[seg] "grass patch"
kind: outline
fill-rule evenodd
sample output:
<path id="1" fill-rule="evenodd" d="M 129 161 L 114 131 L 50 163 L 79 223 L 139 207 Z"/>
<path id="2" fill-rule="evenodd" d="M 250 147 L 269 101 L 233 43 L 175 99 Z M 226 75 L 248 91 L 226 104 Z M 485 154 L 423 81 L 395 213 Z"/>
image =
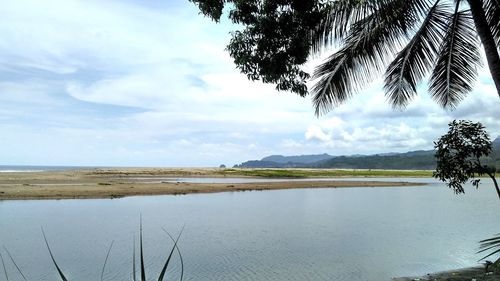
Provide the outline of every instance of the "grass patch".
<path id="1" fill-rule="evenodd" d="M 295 178 L 318 177 L 432 177 L 432 171 L 422 170 L 356 170 L 340 169 L 336 170 L 328 169 L 226 169 L 215 172 L 218 174 L 226 176 L 247 176 L 271 178 Z"/>

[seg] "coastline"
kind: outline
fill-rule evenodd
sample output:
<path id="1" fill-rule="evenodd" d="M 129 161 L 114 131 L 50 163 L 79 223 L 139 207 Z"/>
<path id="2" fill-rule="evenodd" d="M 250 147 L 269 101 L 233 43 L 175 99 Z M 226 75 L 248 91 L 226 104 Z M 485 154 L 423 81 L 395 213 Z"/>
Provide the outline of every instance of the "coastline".
<path id="1" fill-rule="evenodd" d="M 62 199 L 80 199 L 119 198 L 129 196 L 164 195 L 175 195 L 199 193 L 233 192 L 240 191 L 309 188 L 337 188 L 360 187 L 387 187 L 418 186 L 425 185 L 421 183 L 378 181 L 354 181 L 342 180 L 341 175 L 338 180 L 313 180 L 320 177 L 307 177 L 309 181 L 293 181 L 293 177 L 288 177 L 279 182 L 224 183 L 199 183 L 175 182 L 175 178 L 201 178 L 205 177 L 216 178 L 223 178 L 227 176 L 219 169 L 199 168 L 180 169 L 144 168 L 121 168 L 119 169 L 100 169 L 59 171 L 11 173 L 5 172 L 0 174 L 0 200 Z M 266 179 L 262 177 L 251 177 L 243 175 L 232 174 L 226 177 L 237 178 L 253 178 Z M 161 181 L 166 178 L 171 178 L 172 181 Z M 314 172 L 314 170 L 299 170 L 303 171 Z"/>
<path id="2" fill-rule="evenodd" d="M 465 268 L 459 269 L 427 274 L 428 275 L 417 277 L 403 277 L 393 278 L 392 281 L 445 281 L 449 280 L 458 281 L 469 281 L 473 280 L 480 281 L 496 281 L 500 280 L 500 273 L 486 272 L 485 267 L 483 266 L 478 266 L 476 267 Z"/>

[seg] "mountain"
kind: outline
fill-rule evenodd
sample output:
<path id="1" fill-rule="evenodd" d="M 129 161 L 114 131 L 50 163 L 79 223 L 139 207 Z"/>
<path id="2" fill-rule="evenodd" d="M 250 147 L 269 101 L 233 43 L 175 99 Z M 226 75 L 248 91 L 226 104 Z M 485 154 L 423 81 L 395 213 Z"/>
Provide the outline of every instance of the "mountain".
<path id="1" fill-rule="evenodd" d="M 242 163 L 242 164 L 233 166 L 236 168 L 301 168 L 306 166 L 309 164 L 301 163 L 282 163 L 270 161 L 256 160 L 251 160 L 247 161 Z"/>
<path id="2" fill-rule="evenodd" d="M 325 161 L 311 165 L 310 167 L 319 168 L 333 168 L 356 169 L 387 169 L 410 170 L 429 170 L 435 168 L 436 163 L 433 150 L 427 151 L 416 151 L 386 155 L 370 155 L 358 157 L 343 156 L 335 157 Z"/>
<path id="3" fill-rule="evenodd" d="M 492 142 L 492 146 L 494 150 L 500 150 L 500 137 L 498 137 Z"/>
<path id="4" fill-rule="evenodd" d="M 488 158 L 487 159 L 487 164 L 490 165 L 494 165 L 499 173 L 500 171 L 500 137 L 497 137 L 492 143 L 492 152 Z"/>
<path id="5" fill-rule="evenodd" d="M 413 151 L 405 153 L 390 153 L 371 155 L 333 156 L 327 154 L 311 155 L 290 156 L 274 155 L 262 158 L 261 160 L 253 160 L 247 161 L 235 166 L 241 168 L 335 168 L 358 169 L 433 169 L 435 166 L 434 151 L 430 150 L 428 151 Z"/>
<path id="6" fill-rule="evenodd" d="M 328 154 L 308 155 L 291 156 L 273 155 L 265 157 L 260 160 L 253 160 L 244 162 L 239 165 L 235 165 L 235 167 L 246 168 L 334 168 L 357 169 L 387 169 L 410 170 L 430 170 L 435 169 L 436 161 L 434 155 L 434 150 L 418 150 L 404 153 L 384 153 L 372 155 L 333 156 Z M 485 159 L 488 164 L 494 164 L 499 170 L 500 166 L 500 137 L 497 137 L 492 143 L 493 150 L 490 156 Z"/>
<path id="7" fill-rule="evenodd" d="M 333 156 L 329 155 L 325 153 L 326 154 L 310 155 L 291 156 L 273 155 L 262 158 L 263 159 L 259 161 L 267 161 L 285 164 L 286 163 L 312 163 L 332 158 Z"/>

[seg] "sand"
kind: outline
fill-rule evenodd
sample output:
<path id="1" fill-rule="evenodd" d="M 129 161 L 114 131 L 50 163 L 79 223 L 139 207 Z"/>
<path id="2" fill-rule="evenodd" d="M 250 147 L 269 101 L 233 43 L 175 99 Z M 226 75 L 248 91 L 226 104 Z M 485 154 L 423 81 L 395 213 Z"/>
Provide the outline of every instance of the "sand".
<path id="1" fill-rule="evenodd" d="M 171 169 L 149 168 L 129 168 L 125 169 L 105 169 L 39 172 L 7 173 L 0 173 L 0 200 L 42 199 L 101 198 L 116 198 L 128 196 L 151 195 L 174 195 L 196 193 L 232 192 L 238 191 L 304 188 L 330 188 L 353 187 L 380 187 L 413 186 L 423 185 L 420 183 L 398 182 L 362 181 L 347 181 L 343 180 L 294 182 L 295 181 L 259 183 L 188 183 L 162 182 L 162 179 L 170 177 L 222 177 L 217 173 L 217 169 Z"/>

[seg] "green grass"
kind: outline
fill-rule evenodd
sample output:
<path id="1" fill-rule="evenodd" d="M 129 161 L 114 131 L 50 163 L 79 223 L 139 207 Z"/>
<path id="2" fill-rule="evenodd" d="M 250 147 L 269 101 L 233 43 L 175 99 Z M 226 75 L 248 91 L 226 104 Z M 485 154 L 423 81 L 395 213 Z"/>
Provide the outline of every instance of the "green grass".
<path id="1" fill-rule="evenodd" d="M 312 170 L 304 169 L 226 169 L 217 171 L 218 174 L 226 176 L 247 176 L 273 178 L 294 178 L 317 177 L 432 177 L 432 171 L 422 170 L 353 170 L 341 169 L 337 170 L 327 169 L 316 169 Z"/>

